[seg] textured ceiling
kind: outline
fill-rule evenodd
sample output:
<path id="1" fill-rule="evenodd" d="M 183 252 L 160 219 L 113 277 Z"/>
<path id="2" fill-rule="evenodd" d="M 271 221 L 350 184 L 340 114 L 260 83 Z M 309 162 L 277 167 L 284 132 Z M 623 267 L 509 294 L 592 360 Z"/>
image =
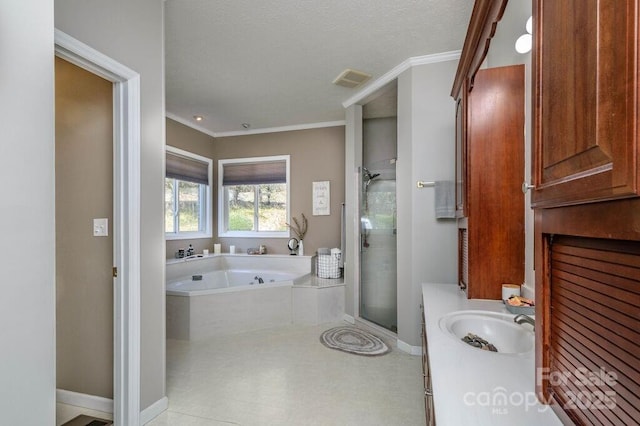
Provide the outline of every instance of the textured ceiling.
<path id="1" fill-rule="evenodd" d="M 251 129 L 272 128 L 344 120 L 342 102 L 362 88 L 350 89 L 333 85 L 332 80 L 347 67 L 373 74 L 371 82 L 410 57 L 461 50 L 473 4 L 472 0 L 243 0 L 165 0 L 166 96 L 167 114 L 192 122 L 194 115 L 202 115 L 204 120 L 196 124 L 213 134 L 242 131 L 242 122 L 251 123 Z"/>

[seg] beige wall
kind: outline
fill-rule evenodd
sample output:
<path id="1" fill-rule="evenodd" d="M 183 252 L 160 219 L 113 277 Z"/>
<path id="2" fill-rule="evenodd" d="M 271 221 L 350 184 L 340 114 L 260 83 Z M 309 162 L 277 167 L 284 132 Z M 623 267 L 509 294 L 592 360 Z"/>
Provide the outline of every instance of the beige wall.
<path id="1" fill-rule="evenodd" d="M 214 158 L 214 152 L 213 137 L 170 119 L 166 119 L 166 125 L 167 145 L 182 149 L 202 156 L 208 158 Z M 200 238 L 202 239 L 178 240 L 166 241 L 166 256 L 170 258 L 174 257 L 176 251 L 180 248 L 187 248 L 190 242 L 198 254 L 204 249 L 209 249 L 213 252 L 213 241 L 209 238 Z M 216 203 L 214 198 L 211 203 L 211 211 L 215 213 L 215 207 Z M 214 181 L 216 180 L 214 175 Z"/>
<path id="2" fill-rule="evenodd" d="M 164 43 L 163 0 L 114 0 L 110 1 L 92 0 L 55 0 L 55 27 L 140 74 L 141 117 L 140 178 L 140 271 L 141 291 L 140 295 L 141 347 L 140 377 L 141 381 L 140 408 L 144 409 L 165 397 L 165 297 L 164 284 L 165 262 L 163 191 L 165 133 L 164 74 Z"/>
<path id="3" fill-rule="evenodd" d="M 113 196 L 113 152 L 112 83 L 56 57 L 55 66 L 56 136 L 56 286 L 57 388 L 113 399 L 113 280 L 110 273 L 113 263 L 113 232 L 107 237 L 93 237 L 92 218 L 108 218 L 112 228 Z"/>
<path id="4" fill-rule="evenodd" d="M 344 200 L 344 127 L 340 126 L 336 127 L 264 134 L 219 138 L 212 142 L 212 138 L 171 120 L 167 120 L 167 144 L 214 159 L 214 206 L 217 206 L 217 160 L 235 158 L 278 155 L 290 155 L 291 190 L 291 215 L 300 219 L 303 212 L 309 221 L 308 231 L 305 237 L 305 254 L 313 254 L 318 247 L 340 247 L 340 220 L 341 204 Z M 172 257 L 177 249 L 192 243 L 199 253 L 204 247 L 211 250 L 214 242 L 221 242 L 224 251 L 228 251 L 229 245 L 235 245 L 242 253 L 248 248 L 265 244 L 270 254 L 288 254 L 287 239 L 266 238 L 262 239 L 246 238 L 217 238 L 217 213 L 214 207 L 214 235 L 213 239 L 167 241 L 167 257 Z M 331 208 L 329 216 L 312 216 L 312 181 L 331 181 Z"/>
<path id="5" fill-rule="evenodd" d="M 55 258 L 54 183 L 53 15 L 53 0 L 0 1 L 0 116 L 2 140 L 0 144 L 0 178 L 3 183 L 2 196 L 0 200 L 0 233 L 5 250 L 0 259 L 0 270 L 2 270 L 0 308 L 0 425 L 55 425 Z"/>

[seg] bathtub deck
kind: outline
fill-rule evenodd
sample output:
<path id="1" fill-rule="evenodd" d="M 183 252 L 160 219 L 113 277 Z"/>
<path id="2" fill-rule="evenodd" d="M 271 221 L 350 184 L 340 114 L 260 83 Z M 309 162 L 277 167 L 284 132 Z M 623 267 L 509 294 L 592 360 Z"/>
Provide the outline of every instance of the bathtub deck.
<path id="1" fill-rule="evenodd" d="M 257 286 L 248 291 L 228 292 L 203 296 L 189 297 L 167 295 L 166 304 L 167 337 L 172 339 L 189 340 L 201 340 L 207 338 L 294 324 L 313 325 L 340 321 L 344 318 L 345 288 L 343 279 L 323 279 L 311 275 L 297 285 L 261 288 Z"/>

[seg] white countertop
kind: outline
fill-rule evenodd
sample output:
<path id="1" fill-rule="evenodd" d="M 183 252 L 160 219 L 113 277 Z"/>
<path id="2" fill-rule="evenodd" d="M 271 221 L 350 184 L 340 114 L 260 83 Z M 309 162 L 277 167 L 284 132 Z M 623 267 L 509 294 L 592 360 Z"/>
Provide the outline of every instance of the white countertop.
<path id="1" fill-rule="evenodd" d="M 437 426 L 482 425 L 492 426 L 501 425 L 546 426 L 562 424 L 550 407 L 539 403 L 535 395 L 535 351 L 526 354 L 514 355 L 488 352 L 466 345 L 440 329 L 439 320 L 445 314 L 461 310 L 484 310 L 509 314 L 502 301 L 467 299 L 466 294 L 453 284 L 422 284 L 428 347 L 429 362 L 431 370 L 436 422 Z"/>

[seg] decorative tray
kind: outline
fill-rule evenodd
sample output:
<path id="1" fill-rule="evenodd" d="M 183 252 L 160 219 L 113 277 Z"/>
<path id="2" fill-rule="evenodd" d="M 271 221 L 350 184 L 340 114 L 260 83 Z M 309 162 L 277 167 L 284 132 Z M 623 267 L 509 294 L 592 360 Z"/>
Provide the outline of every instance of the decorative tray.
<path id="1" fill-rule="evenodd" d="M 513 306 L 508 303 L 505 302 L 505 305 L 508 311 L 514 314 L 521 314 L 534 315 L 535 313 L 535 307 L 533 306 Z"/>
<path id="2" fill-rule="evenodd" d="M 508 311 L 514 314 L 524 314 L 531 315 L 535 314 L 535 305 L 534 300 L 519 296 L 513 295 L 507 299 L 503 301 Z"/>

